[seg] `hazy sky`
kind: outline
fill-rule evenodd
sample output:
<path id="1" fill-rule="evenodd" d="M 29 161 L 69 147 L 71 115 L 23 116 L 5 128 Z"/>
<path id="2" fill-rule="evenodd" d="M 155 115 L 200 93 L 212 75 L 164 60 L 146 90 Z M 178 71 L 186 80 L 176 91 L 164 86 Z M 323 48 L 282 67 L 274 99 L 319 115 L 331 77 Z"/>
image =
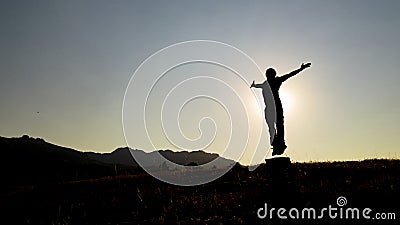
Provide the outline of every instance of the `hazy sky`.
<path id="1" fill-rule="evenodd" d="M 288 150 L 287 154 L 294 160 L 344 160 L 380 157 L 400 157 L 399 140 L 400 122 L 399 88 L 400 80 L 400 1 L 317 1 L 97 1 L 2 1 L 0 9 L 0 136 L 19 136 L 26 134 L 36 137 L 41 137 L 50 142 L 84 151 L 109 152 L 118 147 L 126 145 L 122 128 L 122 105 L 125 89 L 134 71 L 145 59 L 158 50 L 178 42 L 196 39 L 207 39 L 219 41 L 232 45 L 242 50 L 252 57 L 263 71 L 272 65 L 281 75 L 299 67 L 302 62 L 312 62 L 312 67 L 286 82 L 281 89 L 284 99 Z M 200 113 L 182 120 L 197 120 L 193 125 L 197 129 L 198 119 L 207 116 Z M 261 75 L 246 74 L 246 79 L 263 82 Z M 217 116 L 225 115 L 220 106 L 215 106 Z M 202 90 L 204 84 L 199 83 L 192 88 Z M 138 140 L 136 148 L 146 146 Z M 189 122 L 183 122 L 183 126 L 191 126 Z M 260 97 L 260 90 L 253 91 Z M 240 162 L 248 163 L 248 157 Z M 221 137 L 226 139 L 227 131 Z M 198 102 L 201 107 L 204 102 Z"/>

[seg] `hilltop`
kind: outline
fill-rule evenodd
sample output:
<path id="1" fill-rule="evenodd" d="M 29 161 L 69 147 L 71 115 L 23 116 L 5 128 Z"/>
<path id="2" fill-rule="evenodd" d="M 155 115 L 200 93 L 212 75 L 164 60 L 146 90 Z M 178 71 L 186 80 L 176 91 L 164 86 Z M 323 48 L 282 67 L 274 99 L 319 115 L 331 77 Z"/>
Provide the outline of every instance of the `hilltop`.
<path id="1" fill-rule="evenodd" d="M 1 204 L 0 209 L 5 216 L 1 219 L 9 224 L 280 224 L 284 223 L 305 224 L 382 224 L 398 224 L 400 215 L 399 203 L 400 195 L 400 160 L 373 160 L 341 162 L 291 163 L 287 168 L 272 167 L 268 164 L 262 164 L 254 171 L 250 172 L 247 167 L 237 164 L 226 174 L 213 182 L 193 187 L 183 187 L 167 184 L 156 179 L 141 170 L 136 166 L 126 166 L 131 163 L 130 159 L 121 160 L 117 155 L 125 155 L 123 148 L 110 153 L 103 154 L 104 159 L 109 158 L 113 163 L 102 162 L 101 156 L 94 153 L 85 153 L 47 143 L 42 140 L 24 137 L 15 139 L 1 138 L 3 186 L 0 193 Z M 345 207 L 371 208 L 375 212 L 396 212 L 396 218 L 388 221 L 370 220 L 347 220 L 343 219 L 301 220 L 258 219 L 256 212 L 267 203 L 269 207 L 303 208 L 308 207 L 321 208 L 331 206 L 336 207 L 338 197 L 345 197 L 347 201 Z M 37 166 L 41 163 L 47 166 Z M 17 172 L 21 167 L 23 172 Z M 41 157 L 34 156 L 39 153 Z"/>
<path id="2" fill-rule="evenodd" d="M 187 151 L 176 152 L 169 150 L 160 150 L 147 153 L 141 150 L 125 148 L 119 148 L 109 153 L 82 152 L 77 150 L 60 146 L 50 143 L 40 138 L 34 138 L 24 135 L 23 137 L 11 138 L 0 137 L 0 145 L 2 160 L 0 167 L 0 175 L 8 181 L 5 186 L 23 184 L 33 184 L 57 182 L 95 178 L 119 175 L 136 174 L 144 171 L 140 168 L 132 155 L 139 156 L 142 160 L 142 166 L 155 168 L 159 168 L 166 160 L 155 157 L 158 152 L 167 159 L 179 165 L 201 165 L 216 159 L 219 155 L 200 151 L 187 152 Z M 235 162 L 224 158 L 219 166 L 224 167 L 229 166 Z"/>

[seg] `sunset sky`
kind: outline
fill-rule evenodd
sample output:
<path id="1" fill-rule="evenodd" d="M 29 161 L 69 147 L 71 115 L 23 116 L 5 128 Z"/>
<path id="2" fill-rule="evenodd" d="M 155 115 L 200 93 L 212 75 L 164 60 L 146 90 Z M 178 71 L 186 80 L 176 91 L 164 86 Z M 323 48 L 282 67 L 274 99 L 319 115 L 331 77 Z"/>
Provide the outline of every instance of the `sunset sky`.
<path id="1" fill-rule="evenodd" d="M 298 68 L 302 62 L 312 62 L 312 66 L 284 84 L 281 89 L 285 112 L 287 155 L 296 161 L 341 160 L 356 160 L 370 158 L 400 158 L 400 106 L 399 102 L 400 86 L 400 1 L 353 1 L 349 0 L 327 1 L 108 1 L 50 1 L 2 1 L 0 10 L 0 136 L 11 137 L 26 135 L 43 138 L 49 142 L 83 151 L 109 152 L 127 144 L 124 137 L 122 121 L 122 109 L 124 94 L 133 73 L 144 60 L 157 51 L 174 43 L 191 40 L 214 40 L 234 46 L 249 55 L 263 71 L 269 67 L 274 67 L 281 75 Z M 222 125 L 217 131 L 217 137 L 227 141 L 229 133 L 224 124 L 228 124 L 226 112 L 214 101 L 210 107 L 204 99 L 198 101 L 187 114 L 182 114 L 182 129 L 195 139 L 199 120 L 207 114 L 213 112 Z M 176 74 L 215 75 L 204 67 L 194 65 L 172 71 Z M 193 90 L 206 91 L 205 87 L 219 91 L 221 98 L 231 99 L 228 89 L 221 89 L 203 82 L 189 84 Z M 251 90 L 237 82 L 239 93 L 245 95 L 246 104 L 252 104 L 251 92 L 260 98 L 261 90 Z M 159 91 L 153 94 L 166 93 L 177 81 L 167 75 Z M 136 142 L 131 147 L 152 151 L 141 139 L 144 132 L 138 128 Z M 262 75 L 245 73 L 246 81 L 264 82 Z M 248 117 L 256 118 L 264 112 L 254 105 Z M 214 128 L 205 124 L 202 131 L 205 136 L 215 132 Z M 242 110 L 234 100 L 225 100 L 230 107 L 237 105 L 237 114 Z M 251 159 L 249 152 L 239 161 L 247 165 Z M 142 86 L 136 84 L 138 92 L 145 92 L 146 81 Z M 180 104 L 179 95 L 168 104 Z M 219 79 L 228 82 L 229 77 L 220 74 Z M 160 141 L 158 148 L 172 147 Z M 267 140 L 268 136 L 264 125 L 263 140 Z M 247 136 L 244 129 L 237 134 Z M 224 68 L 212 68 L 215 73 Z M 178 50 L 175 57 L 182 57 Z M 208 107 L 207 113 L 200 111 Z M 190 51 L 184 51 L 190 57 Z M 161 101 L 154 102 L 160 106 Z"/>

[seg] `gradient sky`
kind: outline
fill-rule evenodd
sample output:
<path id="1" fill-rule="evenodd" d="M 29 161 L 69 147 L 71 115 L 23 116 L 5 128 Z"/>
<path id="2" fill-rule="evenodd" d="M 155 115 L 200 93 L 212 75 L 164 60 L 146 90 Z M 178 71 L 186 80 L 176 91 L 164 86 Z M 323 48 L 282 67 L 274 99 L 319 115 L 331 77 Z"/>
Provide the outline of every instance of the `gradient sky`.
<path id="1" fill-rule="evenodd" d="M 2 1 L 0 9 L 0 136 L 12 137 L 27 134 L 50 142 L 84 151 L 109 152 L 118 147 L 126 145 L 122 129 L 121 116 L 124 93 L 133 72 L 145 59 L 158 50 L 176 42 L 197 39 L 209 39 L 224 42 L 239 48 L 251 56 L 262 70 L 273 66 L 281 75 L 299 67 L 302 62 L 313 62 L 312 67 L 284 84 L 281 90 L 289 101 L 285 113 L 288 149 L 287 153 L 293 160 L 302 161 L 333 160 L 349 160 L 382 157 L 399 158 L 400 107 L 399 103 L 400 85 L 400 1 L 389 1 L 251 1 L 105 1 L 89 1 Z M 248 79 L 263 82 L 259 75 L 248 75 Z M 140 149 L 143 145 L 139 140 L 136 147 Z M 247 164 L 249 159 L 242 159 L 242 163 Z"/>

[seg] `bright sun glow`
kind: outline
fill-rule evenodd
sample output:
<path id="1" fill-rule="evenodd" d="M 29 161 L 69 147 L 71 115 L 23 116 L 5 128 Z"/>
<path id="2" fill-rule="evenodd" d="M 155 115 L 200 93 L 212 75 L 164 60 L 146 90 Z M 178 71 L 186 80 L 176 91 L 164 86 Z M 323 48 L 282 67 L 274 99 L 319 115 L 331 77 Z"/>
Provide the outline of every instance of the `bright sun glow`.
<path id="1" fill-rule="evenodd" d="M 286 113 L 292 111 L 293 111 L 294 107 L 293 107 L 294 102 L 292 96 L 291 97 L 290 93 L 284 91 L 280 91 L 279 95 L 282 102 L 283 108 Z"/>

